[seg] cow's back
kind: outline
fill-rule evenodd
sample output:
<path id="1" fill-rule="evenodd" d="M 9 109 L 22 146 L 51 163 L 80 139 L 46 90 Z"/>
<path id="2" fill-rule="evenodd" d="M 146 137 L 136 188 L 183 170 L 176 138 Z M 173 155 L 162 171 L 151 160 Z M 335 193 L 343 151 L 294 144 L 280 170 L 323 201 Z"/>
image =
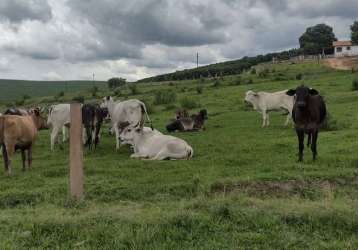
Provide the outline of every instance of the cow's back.
<path id="1" fill-rule="evenodd" d="M 2 127 L 3 141 L 6 140 L 13 140 L 17 144 L 25 143 L 33 141 L 36 138 L 37 134 L 37 129 L 33 121 L 31 116 L 6 115 L 5 115 L 1 117 L 3 121 L 2 122 Z"/>
<path id="2" fill-rule="evenodd" d="M 51 106 L 50 111 L 48 117 L 47 123 L 53 125 L 55 124 L 63 126 L 63 125 L 71 123 L 70 122 L 70 104 L 59 104 Z"/>

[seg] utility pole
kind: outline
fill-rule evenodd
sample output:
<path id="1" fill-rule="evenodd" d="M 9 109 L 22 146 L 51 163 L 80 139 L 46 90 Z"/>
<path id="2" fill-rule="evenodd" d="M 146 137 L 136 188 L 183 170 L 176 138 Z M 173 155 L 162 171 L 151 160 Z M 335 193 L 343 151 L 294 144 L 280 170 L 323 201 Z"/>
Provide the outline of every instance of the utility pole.
<path id="1" fill-rule="evenodd" d="M 197 69 L 198 67 L 199 58 L 199 54 L 198 51 L 196 55 L 197 59 L 196 57 L 197 61 Z"/>

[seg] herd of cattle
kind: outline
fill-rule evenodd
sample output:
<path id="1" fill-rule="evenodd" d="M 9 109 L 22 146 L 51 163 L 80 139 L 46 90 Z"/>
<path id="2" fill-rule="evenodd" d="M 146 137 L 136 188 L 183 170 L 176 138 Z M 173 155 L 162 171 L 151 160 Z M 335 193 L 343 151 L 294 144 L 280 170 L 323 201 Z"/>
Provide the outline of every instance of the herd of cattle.
<path id="1" fill-rule="evenodd" d="M 166 135 L 153 128 L 144 103 L 136 99 L 115 102 L 111 96 L 103 97 L 102 104 L 82 104 L 83 144 L 90 150 L 97 147 L 100 137 L 101 126 L 105 120 L 110 119 L 110 132 L 115 134 L 116 149 L 119 149 L 120 145 L 127 144 L 131 146 L 133 150 L 132 158 L 139 158 L 155 160 L 174 159 L 190 159 L 193 155 L 193 149 L 186 141 L 170 135 Z M 17 149 L 21 151 L 23 166 L 24 171 L 26 168 L 26 157 L 27 159 L 27 167 L 30 168 L 32 163 L 32 149 L 38 130 L 51 128 L 51 150 L 54 150 L 55 144 L 60 143 L 58 134 L 62 131 L 62 140 L 66 142 L 70 119 L 70 104 L 57 104 L 49 107 L 47 120 L 42 116 L 39 108 L 27 110 L 17 108 L 8 109 L 4 114 L 0 114 L 0 143 L 6 172 L 11 175 L 11 158 Z M 305 133 L 308 134 L 308 147 L 310 144 L 314 161 L 317 154 L 317 143 L 318 131 L 326 116 L 326 107 L 323 99 L 316 90 L 301 85 L 295 89 L 287 90 L 273 93 L 246 91 L 245 102 L 252 105 L 254 109 L 261 113 L 263 118 L 262 127 L 269 125 L 269 112 L 283 110 L 287 111 L 287 118 L 285 124 L 287 126 L 292 117 L 294 123 L 299 143 L 299 161 L 303 161 L 304 137 Z M 197 131 L 205 129 L 204 123 L 207 118 L 207 112 L 204 108 L 197 114 L 190 115 L 185 109 L 181 109 L 176 112 L 174 117 L 166 127 L 168 132 L 183 131 Z M 150 123 L 150 127 L 144 126 L 146 121 Z"/>

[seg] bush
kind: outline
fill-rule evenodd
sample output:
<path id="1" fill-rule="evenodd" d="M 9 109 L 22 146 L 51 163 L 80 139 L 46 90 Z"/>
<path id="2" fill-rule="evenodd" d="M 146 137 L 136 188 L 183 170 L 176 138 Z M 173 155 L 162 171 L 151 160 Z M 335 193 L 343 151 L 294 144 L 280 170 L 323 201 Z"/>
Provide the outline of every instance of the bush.
<path id="1" fill-rule="evenodd" d="M 214 80 L 214 82 L 212 86 L 213 87 L 218 88 L 216 87 L 220 87 L 221 84 L 219 80 L 215 79 L 217 80 Z"/>
<path id="2" fill-rule="evenodd" d="M 140 93 L 138 89 L 136 84 L 133 84 L 129 85 L 129 88 L 131 95 L 136 95 Z"/>
<path id="3" fill-rule="evenodd" d="M 122 78 L 119 78 L 116 77 L 109 79 L 107 82 L 109 88 L 112 89 L 117 87 L 122 86 L 126 84 L 126 79 Z"/>
<path id="4" fill-rule="evenodd" d="M 23 96 L 23 100 L 26 100 L 31 98 L 29 95 L 25 94 Z"/>
<path id="5" fill-rule="evenodd" d="M 246 80 L 245 78 L 245 84 L 253 84 L 253 80 L 251 78 L 247 78 Z"/>
<path id="6" fill-rule="evenodd" d="M 24 105 L 25 101 L 24 99 L 19 99 L 21 100 L 16 100 L 15 103 L 16 106 L 20 106 Z"/>
<path id="7" fill-rule="evenodd" d="M 155 95 L 154 104 L 156 105 L 172 103 L 176 101 L 176 93 L 174 91 L 168 90 L 167 91 L 163 90 L 160 90 L 155 93 Z"/>
<path id="8" fill-rule="evenodd" d="M 80 103 L 84 103 L 85 99 L 84 96 L 76 96 L 72 98 L 72 102 L 73 101 Z"/>
<path id="9" fill-rule="evenodd" d="M 164 110 L 167 111 L 174 110 L 178 108 L 175 104 L 169 104 L 165 106 Z"/>
<path id="10" fill-rule="evenodd" d="M 96 97 L 97 95 L 97 93 L 99 89 L 97 86 L 93 86 L 90 90 L 90 92 L 92 96 L 92 97 Z"/>
<path id="11" fill-rule="evenodd" d="M 256 74 L 256 69 L 254 68 L 252 68 L 250 72 L 252 75 Z"/>
<path id="12" fill-rule="evenodd" d="M 122 95 L 121 88 L 116 88 L 114 91 L 114 95 L 118 97 L 120 97 Z"/>
<path id="13" fill-rule="evenodd" d="M 267 77 L 269 73 L 269 69 L 265 68 L 265 69 L 259 72 L 258 77 L 261 78 L 266 78 Z"/>
<path id="14" fill-rule="evenodd" d="M 180 100 L 180 103 L 182 108 L 191 109 L 196 108 L 200 106 L 199 103 L 198 103 L 193 99 L 186 97 L 184 97 L 184 98 Z"/>
<path id="15" fill-rule="evenodd" d="M 232 85 L 240 85 L 242 82 L 242 78 L 239 76 L 235 78 L 231 84 Z"/>
<path id="16" fill-rule="evenodd" d="M 198 85 L 196 88 L 197 95 L 198 94 L 202 94 L 203 90 L 203 86 Z"/>
<path id="17" fill-rule="evenodd" d="M 59 92 L 56 96 L 57 97 L 63 97 L 65 95 L 64 91 Z"/>
<path id="18" fill-rule="evenodd" d="M 302 73 L 298 73 L 295 78 L 297 79 L 295 80 L 302 80 L 303 78 L 303 77 Z"/>
<path id="19" fill-rule="evenodd" d="M 357 91 L 358 89 L 358 79 L 354 79 L 352 82 L 352 89 L 353 91 Z"/>

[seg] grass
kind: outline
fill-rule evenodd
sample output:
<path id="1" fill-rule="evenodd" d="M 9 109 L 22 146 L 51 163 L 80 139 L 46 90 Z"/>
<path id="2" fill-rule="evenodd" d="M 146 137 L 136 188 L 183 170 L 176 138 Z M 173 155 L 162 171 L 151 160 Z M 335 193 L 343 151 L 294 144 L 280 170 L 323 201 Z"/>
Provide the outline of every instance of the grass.
<path id="1" fill-rule="evenodd" d="M 204 90 L 200 96 L 196 91 L 197 81 L 138 84 L 139 94 L 130 98 L 146 99 L 146 103 L 153 103 L 156 91 L 175 91 L 178 97 L 170 106 L 164 104 L 155 106 L 156 112 L 151 114 L 154 127 L 164 132 L 164 128 L 183 98 L 200 99 L 200 106 L 208 110 L 208 119 L 205 131 L 198 133 L 176 133 L 177 137 L 184 138 L 194 149 L 194 158 L 189 161 L 168 161 L 158 162 L 134 160 L 129 158 L 130 150 L 123 146 L 118 153 L 114 151 L 115 140 L 104 132 L 97 152 L 85 152 L 85 199 L 80 205 L 68 201 L 68 145 L 49 152 L 49 131 L 42 131 L 35 146 L 33 170 L 21 172 L 20 155 L 16 155 L 13 162 L 13 177 L 0 176 L 0 249 L 205 249 L 356 249 L 358 245 L 358 178 L 358 158 L 357 153 L 358 116 L 356 110 L 358 102 L 358 92 L 351 91 L 353 75 L 349 72 L 334 71 L 315 64 L 297 65 L 273 65 L 274 74 L 282 73 L 289 81 L 274 81 L 275 75 L 270 73 L 264 78 L 247 73 L 239 77 L 243 80 L 240 85 L 236 85 L 237 76 L 225 77 L 215 89 L 211 79 L 201 83 Z M 261 129 L 261 115 L 244 106 L 243 97 L 247 90 L 276 91 L 295 87 L 302 82 L 294 77 L 301 72 L 304 80 L 324 95 L 330 115 L 335 122 L 335 129 L 320 132 L 318 143 L 318 160 L 312 163 L 310 151 L 306 149 L 303 163 L 297 163 L 297 140 L 293 129 L 284 127 L 285 116 L 277 113 L 271 113 L 271 126 Z M 253 84 L 244 84 L 244 79 L 253 79 Z"/>

